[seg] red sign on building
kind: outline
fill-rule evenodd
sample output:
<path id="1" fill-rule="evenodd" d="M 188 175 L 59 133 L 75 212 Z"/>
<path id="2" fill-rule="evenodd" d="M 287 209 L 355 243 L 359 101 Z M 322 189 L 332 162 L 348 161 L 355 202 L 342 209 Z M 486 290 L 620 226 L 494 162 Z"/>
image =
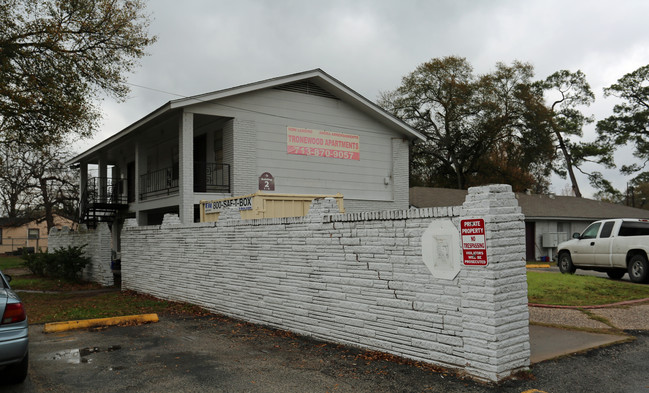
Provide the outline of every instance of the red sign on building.
<path id="1" fill-rule="evenodd" d="M 484 219 L 470 219 L 466 220 L 461 220 L 461 228 L 460 232 L 462 240 L 463 256 L 463 264 L 466 266 L 487 266 L 487 261 L 485 227 Z"/>

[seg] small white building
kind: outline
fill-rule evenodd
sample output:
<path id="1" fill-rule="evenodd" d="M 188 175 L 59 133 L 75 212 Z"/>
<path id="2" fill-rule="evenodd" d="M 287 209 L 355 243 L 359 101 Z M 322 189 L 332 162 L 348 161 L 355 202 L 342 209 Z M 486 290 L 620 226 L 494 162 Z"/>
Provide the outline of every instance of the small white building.
<path id="1" fill-rule="evenodd" d="M 343 194 L 345 208 L 348 212 L 407 208 L 409 195 L 408 175 L 409 143 L 422 135 L 320 69 L 308 71 L 168 102 L 123 130 L 70 160 L 68 164 L 80 166 L 82 220 L 92 225 L 99 221 L 120 222 L 126 217 L 136 217 L 139 225 L 159 225 L 165 213 L 177 213 L 183 223 L 197 222 L 199 202 L 249 194 L 259 191 L 305 194 Z M 99 177 L 88 178 L 88 165 L 98 165 Z"/>
<path id="2" fill-rule="evenodd" d="M 526 260 L 531 261 L 545 259 L 552 260 L 556 254 L 558 243 L 568 239 L 576 232 L 582 232 L 591 222 L 603 219 L 618 218 L 644 218 L 649 219 L 649 210 L 641 209 L 584 198 L 564 196 L 515 193 L 522 212 L 525 216 Z M 467 194 L 466 190 L 425 187 L 413 187 L 410 191 L 410 200 L 411 206 L 421 208 L 428 207 L 455 206 L 462 203 L 465 199 Z"/>

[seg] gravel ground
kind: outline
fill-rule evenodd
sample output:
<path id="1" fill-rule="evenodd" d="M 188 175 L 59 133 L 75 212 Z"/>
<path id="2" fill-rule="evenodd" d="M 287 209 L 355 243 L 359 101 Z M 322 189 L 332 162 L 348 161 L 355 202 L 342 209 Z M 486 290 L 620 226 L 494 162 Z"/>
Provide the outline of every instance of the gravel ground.
<path id="1" fill-rule="evenodd" d="M 537 323 L 555 325 L 559 325 L 567 327 L 599 329 L 608 329 L 611 327 L 601 322 L 591 319 L 586 314 L 579 310 L 573 309 L 545 308 L 541 307 L 529 307 L 530 323 Z"/>
<path id="2" fill-rule="evenodd" d="M 646 303 L 638 305 L 621 307 L 597 309 L 591 310 L 592 313 L 605 318 L 618 328 L 625 330 L 649 330 L 649 304 Z"/>
<path id="3" fill-rule="evenodd" d="M 558 325 L 567 327 L 597 329 L 610 329 L 611 326 L 591 318 L 585 313 L 577 309 L 534 307 L 529 307 L 530 323 L 538 323 L 543 324 Z M 613 326 L 622 330 L 649 330 L 649 303 L 641 303 L 636 305 L 591 309 L 587 311 L 596 316 L 604 318 Z"/>

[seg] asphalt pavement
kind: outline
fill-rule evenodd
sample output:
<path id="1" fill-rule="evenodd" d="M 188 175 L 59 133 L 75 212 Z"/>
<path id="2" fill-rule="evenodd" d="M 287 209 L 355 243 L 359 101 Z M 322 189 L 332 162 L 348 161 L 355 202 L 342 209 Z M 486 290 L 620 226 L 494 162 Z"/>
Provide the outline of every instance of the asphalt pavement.
<path id="1" fill-rule="evenodd" d="M 386 355 L 321 341 L 218 316 L 196 317 L 161 315 L 158 323 L 130 326 L 99 327 L 45 334 L 43 325 L 30 325 L 30 370 L 27 380 L 22 385 L 3 385 L 0 378 L 0 391 L 13 392 L 149 392 L 168 391 L 191 392 L 533 392 L 587 391 L 592 392 L 649 392 L 649 375 L 646 364 L 649 354 L 649 302 L 584 310 L 569 308 L 530 307 L 531 370 L 499 384 L 487 384 L 475 381 L 455 372 Z"/>
<path id="2" fill-rule="evenodd" d="M 8 392 L 156 392 L 160 391 L 199 392 L 554 392 L 572 391 L 619 392 L 649 391 L 649 376 L 646 365 L 649 354 L 649 326 L 645 320 L 649 315 L 649 304 L 638 304 L 633 306 L 598 309 L 591 311 L 606 321 L 596 320 L 579 310 L 530 307 L 532 362 L 531 371 L 497 385 L 480 383 L 447 370 L 346 346 L 328 343 L 222 317 L 185 317 L 161 315 L 160 322 L 135 326 L 117 326 L 44 334 L 44 325 L 31 325 L 30 330 L 30 370 L 28 378 L 22 385 L 0 385 L 0 390 Z M 564 324 L 565 328 L 543 326 L 549 320 Z M 556 352 L 547 354 L 549 348 L 555 348 Z"/>

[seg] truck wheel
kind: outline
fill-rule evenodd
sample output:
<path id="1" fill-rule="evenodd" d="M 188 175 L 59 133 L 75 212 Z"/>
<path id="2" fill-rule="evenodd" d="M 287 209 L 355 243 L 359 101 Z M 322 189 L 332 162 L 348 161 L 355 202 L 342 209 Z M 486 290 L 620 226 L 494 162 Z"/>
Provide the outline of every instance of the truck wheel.
<path id="1" fill-rule="evenodd" d="M 572 262 L 570 254 L 568 252 L 564 252 L 559 255 L 558 265 L 561 272 L 561 273 L 566 274 L 573 274 L 576 270 Z"/>
<path id="2" fill-rule="evenodd" d="M 637 254 L 631 257 L 629 261 L 628 268 L 629 277 L 632 282 L 637 283 L 641 283 L 646 281 L 649 277 L 649 265 L 646 258 L 643 255 Z"/>
<path id="3" fill-rule="evenodd" d="M 625 270 L 617 269 L 619 270 L 614 270 L 608 271 L 606 272 L 609 277 L 610 278 L 614 280 L 618 280 L 622 278 L 626 272 Z"/>

